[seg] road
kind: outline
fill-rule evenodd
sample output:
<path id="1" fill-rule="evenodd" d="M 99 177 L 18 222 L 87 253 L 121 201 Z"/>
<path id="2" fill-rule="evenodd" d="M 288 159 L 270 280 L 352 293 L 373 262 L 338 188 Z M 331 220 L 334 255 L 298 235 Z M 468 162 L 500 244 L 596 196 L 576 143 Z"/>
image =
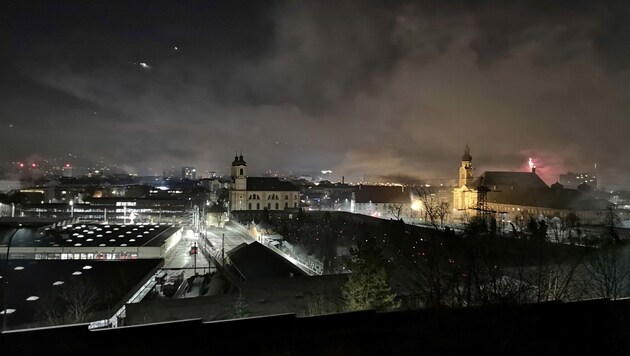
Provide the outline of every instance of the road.
<path id="1" fill-rule="evenodd" d="M 189 254 L 194 242 L 200 247 L 203 242 L 199 237 L 199 234 L 195 234 L 190 230 L 184 227 L 182 233 L 183 235 L 179 243 L 172 248 L 165 256 L 164 269 L 186 269 L 185 276 L 186 277 L 194 275 L 195 259 L 195 255 Z M 200 253 L 196 254 L 196 265 L 197 273 L 202 274 L 207 273 L 211 263 Z"/>
<path id="2" fill-rule="evenodd" d="M 250 236 L 246 228 L 238 223 L 228 222 L 224 228 L 212 227 L 207 228 L 206 235 L 212 246 L 208 246 L 209 253 L 216 257 L 219 262 L 221 262 L 221 249 L 223 236 L 225 237 L 223 242 L 226 255 L 231 250 L 243 243 L 249 244 L 255 241 L 253 237 Z"/>

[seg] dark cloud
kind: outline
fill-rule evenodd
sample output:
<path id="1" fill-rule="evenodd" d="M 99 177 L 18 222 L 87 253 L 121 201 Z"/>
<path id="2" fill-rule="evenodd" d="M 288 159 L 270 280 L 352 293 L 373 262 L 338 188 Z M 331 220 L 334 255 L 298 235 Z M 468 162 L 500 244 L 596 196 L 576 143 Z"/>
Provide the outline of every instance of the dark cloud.
<path id="1" fill-rule="evenodd" d="M 5 24 L 10 34 L 9 51 L 0 57 L 7 79 L 0 87 L 2 99 L 0 139 L 10 148 L 0 153 L 1 160 L 34 154 L 82 151 L 85 156 L 104 157 L 140 169 L 149 167 L 158 172 L 169 166 L 195 165 L 201 170 L 226 171 L 234 151 L 242 149 L 253 173 L 269 169 L 299 171 L 333 169 L 336 179 L 359 180 L 366 176 L 407 177 L 418 179 L 453 179 L 464 145 L 469 142 L 477 169 L 525 169 L 526 160 L 532 156 L 545 180 L 551 183 L 560 172 L 590 170 L 597 163 L 601 181 L 606 185 L 630 184 L 630 160 L 623 153 L 630 120 L 627 41 L 630 35 L 624 2 L 463 1 L 441 2 L 275 2 L 266 4 L 205 2 L 157 2 L 91 6 L 81 4 L 13 5 L 9 22 Z M 8 132 L 5 122 L 14 122 L 25 128 Z M 138 66 L 142 61 L 153 67 L 150 71 Z"/>

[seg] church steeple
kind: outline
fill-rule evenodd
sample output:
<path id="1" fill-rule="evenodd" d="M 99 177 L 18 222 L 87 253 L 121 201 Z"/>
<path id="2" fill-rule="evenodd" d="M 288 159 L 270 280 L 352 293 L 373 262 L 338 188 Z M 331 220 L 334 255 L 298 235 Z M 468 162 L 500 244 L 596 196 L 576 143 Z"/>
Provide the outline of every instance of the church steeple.
<path id="1" fill-rule="evenodd" d="M 462 161 L 466 161 L 470 162 L 472 161 L 472 157 L 470 154 L 470 149 L 468 144 L 466 144 L 465 149 L 465 151 L 462 157 Z"/>
<path id="2" fill-rule="evenodd" d="M 236 155 L 233 162 L 232 161 L 231 171 L 231 175 L 233 179 L 241 176 L 247 176 L 247 167 L 246 163 L 243 158 L 243 157 L 242 153 L 240 156 Z"/>
<path id="3" fill-rule="evenodd" d="M 247 190 L 247 166 L 244 160 L 241 152 L 241 155 L 236 155 L 232 163 L 231 168 L 231 174 L 232 182 L 231 191 L 243 191 Z"/>
<path id="4" fill-rule="evenodd" d="M 467 144 L 465 148 L 464 154 L 462 155 L 461 164 L 459 171 L 459 181 L 458 186 L 460 187 L 464 186 L 471 187 L 474 177 L 474 169 L 471 164 L 472 158 L 468 144 Z"/>

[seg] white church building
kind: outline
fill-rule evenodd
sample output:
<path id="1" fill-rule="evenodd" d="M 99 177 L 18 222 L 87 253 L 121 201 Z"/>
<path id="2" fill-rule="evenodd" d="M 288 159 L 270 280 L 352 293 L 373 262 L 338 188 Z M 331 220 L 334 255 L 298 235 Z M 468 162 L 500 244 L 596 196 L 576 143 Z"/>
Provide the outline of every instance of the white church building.
<path id="1" fill-rule="evenodd" d="M 299 208 L 300 199 L 300 191 L 294 184 L 288 181 L 283 181 L 276 177 L 247 177 L 247 165 L 242 155 L 235 157 L 231 167 L 231 172 L 232 184 L 230 189 L 229 202 L 230 211 L 239 210 L 262 210 L 266 208 L 269 210 L 282 210 L 290 208 Z"/>

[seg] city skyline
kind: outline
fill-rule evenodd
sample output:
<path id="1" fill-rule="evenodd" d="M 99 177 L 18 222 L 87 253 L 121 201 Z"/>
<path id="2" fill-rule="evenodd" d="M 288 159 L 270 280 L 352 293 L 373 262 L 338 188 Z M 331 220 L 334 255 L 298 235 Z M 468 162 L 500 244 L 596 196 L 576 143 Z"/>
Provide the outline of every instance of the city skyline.
<path id="1" fill-rule="evenodd" d="M 102 158 L 126 168 L 150 167 L 158 173 L 173 165 L 226 172 L 235 150 L 242 150 L 253 173 L 273 169 L 299 172 L 322 169 L 333 170 L 336 180 L 358 181 L 366 175 L 428 179 L 454 179 L 464 146 L 469 143 L 476 170 L 528 170 L 527 161 L 531 156 L 540 175 L 549 184 L 568 171 L 590 172 L 596 163 L 599 184 L 609 187 L 630 187 L 630 158 L 623 154 L 628 130 L 628 55 L 623 48 L 630 34 L 623 5 L 614 2 L 544 3 L 455 2 L 441 5 L 428 2 L 367 3 L 345 2 L 335 4 L 274 2 L 270 5 L 194 2 L 183 5 L 161 1 L 123 5 L 84 5 L 55 2 L 9 4 L 5 22 L 10 44 L 0 57 L 3 79 L 0 85 L 0 138 L 3 142 L 0 162 L 78 155 L 95 162 Z"/>

